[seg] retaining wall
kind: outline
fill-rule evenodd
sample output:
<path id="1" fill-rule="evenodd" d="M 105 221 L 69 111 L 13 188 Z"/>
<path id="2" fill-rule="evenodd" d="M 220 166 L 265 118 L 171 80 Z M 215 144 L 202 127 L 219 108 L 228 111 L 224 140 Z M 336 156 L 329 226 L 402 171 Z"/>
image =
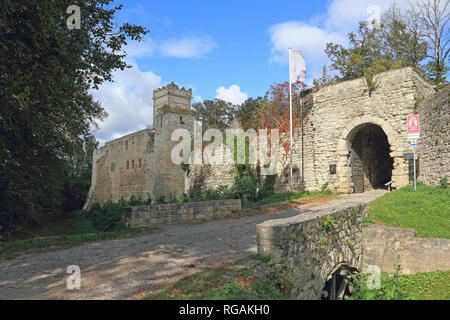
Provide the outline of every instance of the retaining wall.
<path id="1" fill-rule="evenodd" d="M 126 225 L 129 227 L 147 227 L 167 225 L 182 223 L 188 221 L 205 220 L 209 220 L 216 216 L 241 210 L 241 199 L 232 199 L 230 200 L 220 200 L 172 204 L 165 204 L 141 206 L 127 207 L 123 209 L 126 217 Z"/>
<path id="2" fill-rule="evenodd" d="M 416 238 L 414 229 L 395 228 L 378 225 L 372 225 L 364 229 L 363 234 L 363 254 L 364 270 L 370 265 L 376 265 L 384 272 L 395 272 L 395 265 L 401 265 L 401 273 L 412 274 L 419 272 L 428 272 L 440 270 L 450 270 L 450 239 L 432 238 Z"/>

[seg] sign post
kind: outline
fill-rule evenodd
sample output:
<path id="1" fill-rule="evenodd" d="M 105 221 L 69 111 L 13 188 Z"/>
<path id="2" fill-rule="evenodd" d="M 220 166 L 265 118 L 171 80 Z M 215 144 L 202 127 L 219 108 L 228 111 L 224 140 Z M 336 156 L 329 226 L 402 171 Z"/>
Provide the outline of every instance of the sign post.
<path id="1" fill-rule="evenodd" d="M 414 174 L 414 189 L 416 192 L 416 151 L 417 141 L 420 137 L 420 128 L 419 115 L 409 115 L 411 116 L 407 116 L 407 138 L 411 141 L 411 145 L 413 149 Z"/>

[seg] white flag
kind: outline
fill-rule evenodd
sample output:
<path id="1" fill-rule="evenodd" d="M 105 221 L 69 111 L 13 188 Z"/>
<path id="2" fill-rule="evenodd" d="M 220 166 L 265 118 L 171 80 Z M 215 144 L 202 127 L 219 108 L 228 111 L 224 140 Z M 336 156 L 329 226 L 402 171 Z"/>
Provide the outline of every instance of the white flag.
<path id="1" fill-rule="evenodd" d="M 290 80 L 291 84 L 298 83 L 304 81 L 306 78 L 305 61 L 304 56 L 302 51 L 291 50 L 290 63 L 290 75 L 291 79 Z"/>

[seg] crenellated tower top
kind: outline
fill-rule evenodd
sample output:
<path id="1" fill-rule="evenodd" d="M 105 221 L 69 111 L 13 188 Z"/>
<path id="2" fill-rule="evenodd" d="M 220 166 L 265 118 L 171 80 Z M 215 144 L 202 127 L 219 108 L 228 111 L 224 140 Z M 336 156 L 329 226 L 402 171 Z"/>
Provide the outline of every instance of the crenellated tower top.
<path id="1" fill-rule="evenodd" d="M 174 82 L 153 91 L 153 113 L 154 117 L 158 114 L 160 109 L 166 105 L 175 110 L 178 109 L 189 110 L 191 109 L 192 89 L 188 89 L 178 87 Z"/>

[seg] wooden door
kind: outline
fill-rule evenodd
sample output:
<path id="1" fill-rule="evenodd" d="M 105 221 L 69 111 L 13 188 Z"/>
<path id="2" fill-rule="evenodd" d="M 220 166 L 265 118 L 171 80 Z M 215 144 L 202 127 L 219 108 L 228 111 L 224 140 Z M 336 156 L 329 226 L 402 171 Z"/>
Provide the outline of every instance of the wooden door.
<path id="1" fill-rule="evenodd" d="M 354 193 L 363 193 L 364 191 L 364 177 L 362 161 L 360 157 L 357 153 L 352 150 L 351 157 L 351 165 L 352 179 L 354 191 Z"/>

